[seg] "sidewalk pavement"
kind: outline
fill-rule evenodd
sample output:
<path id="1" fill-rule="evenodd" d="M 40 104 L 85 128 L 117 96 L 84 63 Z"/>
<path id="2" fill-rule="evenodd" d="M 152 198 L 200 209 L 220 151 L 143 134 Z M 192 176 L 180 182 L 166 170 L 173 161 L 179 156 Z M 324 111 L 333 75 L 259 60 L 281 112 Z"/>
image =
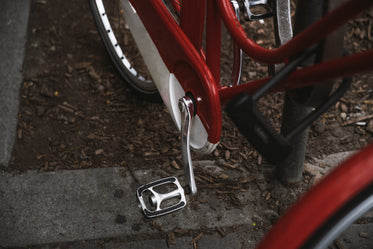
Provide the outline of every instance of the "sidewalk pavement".
<path id="1" fill-rule="evenodd" d="M 40 173 L 36 171 L 29 171 L 22 174 L 0 173 L 0 247 L 16 247 L 31 246 L 42 249 L 57 248 L 62 242 L 63 248 L 103 248 L 107 249 L 122 248 L 142 249 L 147 248 L 193 248 L 191 242 L 196 237 L 187 231 L 200 231 L 201 228 L 208 229 L 213 233 L 204 233 L 197 241 L 198 248 L 208 249 L 235 248 L 254 248 L 255 244 L 264 236 L 263 231 L 256 228 L 253 223 L 259 219 L 266 219 L 257 215 L 259 209 L 263 212 L 263 207 L 259 205 L 253 205 L 261 195 L 260 190 L 249 189 L 241 193 L 239 197 L 242 204 L 239 208 L 229 205 L 230 200 L 225 200 L 214 194 L 208 189 L 199 190 L 197 201 L 191 202 L 183 209 L 174 213 L 154 219 L 145 219 L 139 207 L 135 194 L 138 186 L 159 178 L 160 171 L 129 170 L 125 168 L 97 168 L 99 169 L 70 170 Z M 369 222 L 365 224 L 355 224 L 340 242 L 348 249 L 351 245 L 373 245 L 373 223 Z M 345 153 L 339 153 L 318 161 L 318 165 L 331 168 L 333 160 L 340 157 Z M 215 170 L 219 168 L 211 161 L 197 161 L 194 166 L 208 168 Z M 217 232 L 218 228 L 225 229 L 232 225 L 236 225 L 237 231 L 223 236 Z M 168 233 L 176 229 L 182 232 L 173 239 L 168 238 Z M 369 221 L 373 220 L 373 209 L 367 215 Z M 270 210 L 265 212 L 274 212 Z"/>
<path id="2" fill-rule="evenodd" d="M 100 168 L 98 169 L 72 170 L 42 173 L 32 171 L 19 175 L 13 175 L 9 173 L 1 173 L 0 178 L 0 246 L 13 247 L 93 240 L 124 237 L 129 238 L 135 238 L 136 242 L 116 243 L 112 241 L 106 244 L 105 248 L 116 248 L 120 245 L 134 245 L 126 248 L 168 248 L 163 235 L 176 228 L 183 231 L 198 230 L 202 227 L 214 229 L 218 227 L 226 227 L 234 224 L 238 226 L 253 224 L 252 218 L 255 214 L 255 206 L 247 205 L 242 208 L 227 208 L 226 203 L 215 195 L 209 195 L 209 190 L 201 190 L 198 195 L 198 200 L 204 200 L 204 203 L 194 202 L 182 210 L 156 219 L 145 219 L 140 209 L 135 194 L 138 186 L 159 178 L 155 171 L 134 171 L 135 178 L 127 169 L 119 168 Z M 248 231 L 244 235 L 232 234 L 223 238 L 213 235 L 203 236 L 198 243 L 206 245 L 199 248 L 221 248 L 216 243 L 230 245 L 234 248 L 241 248 L 245 240 L 255 243 L 263 234 Z M 194 239 L 187 234 L 181 238 L 175 240 L 176 244 L 174 248 L 194 248 L 189 242 Z M 241 195 L 247 202 L 256 198 L 250 190 Z M 208 238 L 214 238 L 215 242 L 211 242 Z"/>

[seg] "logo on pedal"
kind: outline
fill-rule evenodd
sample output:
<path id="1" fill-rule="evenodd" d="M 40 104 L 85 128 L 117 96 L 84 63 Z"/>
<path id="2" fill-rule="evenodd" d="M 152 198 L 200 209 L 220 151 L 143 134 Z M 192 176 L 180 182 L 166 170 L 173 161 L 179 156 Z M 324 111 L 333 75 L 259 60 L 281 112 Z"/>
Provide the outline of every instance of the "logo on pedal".
<path id="1" fill-rule="evenodd" d="M 138 188 L 137 192 L 137 196 L 140 202 L 144 215 L 148 218 L 152 218 L 167 214 L 178 210 L 183 208 L 186 204 L 186 200 L 184 190 L 180 184 L 176 177 L 170 177 L 161 179 L 142 186 Z"/>

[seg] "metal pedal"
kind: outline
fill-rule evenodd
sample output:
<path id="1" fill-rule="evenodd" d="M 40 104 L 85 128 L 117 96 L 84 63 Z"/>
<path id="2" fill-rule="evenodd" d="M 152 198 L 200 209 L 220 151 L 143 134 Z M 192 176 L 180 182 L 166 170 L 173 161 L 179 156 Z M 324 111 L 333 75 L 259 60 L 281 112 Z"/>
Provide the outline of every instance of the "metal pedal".
<path id="1" fill-rule="evenodd" d="M 152 218 L 171 213 L 180 209 L 186 206 L 186 201 L 184 188 L 180 184 L 176 177 L 167 177 L 139 187 L 137 191 L 137 196 L 140 202 L 144 215 L 148 218 Z M 197 190 L 192 163 L 190 147 L 190 135 L 193 118 L 195 114 L 195 105 L 191 97 L 185 96 L 179 100 L 179 105 L 181 116 L 181 142 L 182 160 L 184 165 L 185 175 L 185 180 L 188 194 L 196 194 Z M 166 187 L 168 184 L 168 188 L 161 190 L 162 187 Z M 173 185 L 174 189 L 170 189 L 170 185 Z"/>
<path id="2" fill-rule="evenodd" d="M 182 209 L 186 204 L 186 200 L 183 188 L 176 177 L 167 177 L 169 178 L 164 178 L 139 187 L 137 191 L 137 196 L 140 202 L 144 215 L 148 218 L 152 218 L 164 215 Z M 173 185 L 177 188 L 169 192 L 161 193 L 159 189 L 163 186 L 163 187 L 167 185 Z M 163 207 L 162 204 L 171 199 L 176 200 L 170 205 Z M 145 200 L 147 196 L 149 199 Z"/>
<path id="3" fill-rule="evenodd" d="M 273 13 L 269 4 L 268 0 L 244 0 L 241 8 L 243 11 L 245 20 L 252 21 L 259 20 L 273 16 Z M 261 6 L 265 8 L 267 12 L 259 14 L 256 14 L 251 11 L 251 7 L 252 8 L 257 6 Z"/>

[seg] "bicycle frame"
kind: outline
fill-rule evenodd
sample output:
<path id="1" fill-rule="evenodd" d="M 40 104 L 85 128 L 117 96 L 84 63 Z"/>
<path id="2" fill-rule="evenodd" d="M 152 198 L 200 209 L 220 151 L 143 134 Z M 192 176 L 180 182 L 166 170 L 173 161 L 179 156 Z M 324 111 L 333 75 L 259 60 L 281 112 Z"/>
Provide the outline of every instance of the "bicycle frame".
<path id="1" fill-rule="evenodd" d="M 174 75 L 180 83 L 185 93 L 191 94 L 196 102 L 197 108 L 196 112 L 207 131 L 209 143 L 215 144 L 219 143 L 221 128 L 221 103 L 225 103 L 241 92 L 251 93 L 260 87 L 268 78 L 251 81 L 237 86 L 227 87 L 220 84 L 220 56 L 221 34 L 221 21 L 223 20 L 232 37 L 242 50 L 255 60 L 268 64 L 283 63 L 308 47 L 316 43 L 373 4 L 372 0 L 349 0 L 299 34 L 281 47 L 271 50 L 263 48 L 248 38 L 236 17 L 229 0 L 209 0 L 205 1 L 195 0 L 184 0 L 180 12 L 180 27 L 161 0 L 135 1 L 130 1 L 151 37 L 169 71 Z M 365 52 L 331 60 L 309 67 L 296 70 L 278 87 L 274 91 L 297 88 L 320 83 L 329 80 L 369 71 L 373 71 L 373 49 Z M 206 48 L 204 52 L 201 44 L 206 16 Z"/>
<path id="2" fill-rule="evenodd" d="M 272 86 L 277 85 L 272 91 L 282 91 L 311 85 L 337 78 L 373 70 L 373 50 L 327 61 L 301 69 L 294 70 L 316 50 L 310 48 L 366 8 L 373 4 L 370 0 L 349 0 L 317 22 L 280 47 L 272 50 L 263 48 L 247 37 L 236 17 L 238 13 L 237 2 L 228 0 L 184 0 L 182 7 L 177 0 L 170 0 L 180 19 L 176 20 L 167 8 L 163 0 L 122 0 L 121 7 L 128 26 L 153 79 L 155 85 L 175 122 L 181 128 L 182 160 L 185 169 L 184 180 L 187 185 L 183 188 L 176 177 L 168 177 L 143 185 L 137 189 L 137 195 L 145 216 L 149 218 L 156 217 L 181 209 L 186 205 L 184 188 L 188 194 L 197 194 L 197 187 L 194 178 L 190 147 L 200 151 L 211 151 L 220 140 L 221 120 L 221 106 L 243 91 L 253 95 L 244 97 L 251 98 L 249 105 L 254 106 L 256 101 Z M 316 242 L 320 245 L 325 245 L 360 214 L 373 206 L 372 188 L 373 158 L 373 144 L 370 144 L 331 173 L 306 195 L 291 210 L 273 229 L 265 240 L 260 244 L 258 248 L 294 248 Z M 237 56 L 237 46 L 257 61 L 268 64 L 287 63 L 272 79 L 268 77 L 237 85 L 236 80 L 237 67 L 233 64 L 231 87 L 225 86 L 220 82 L 221 23 L 223 19 L 235 43 L 234 52 Z M 90 1 L 101 34 L 106 42 L 109 51 L 115 50 L 115 55 L 129 64 L 124 66 L 131 72 L 136 71 L 127 60 L 115 38 L 104 5 L 101 0 Z M 233 121 L 244 120 L 244 126 L 253 124 L 262 129 L 253 129 L 253 133 L 267 132 L 266 127 L 257 121 L 261 118 L 251 113 L 245 121 L 241 114 L 252 109 L 241 109 L 233 99 L 227 106 L 227 111 Z M 330 96 L 326 105 L 321 105 L 319 110 L 323 110 L 338 100 L 350 83 L 350 79 L 344 79 L 339 88 Z M 154 188 L 167 184 L 175 185 L 177 188 L 167 193 L 159 192 Z M 356 201 L 359 211 L 341 214 L 345 207 Z M 325 227 L 335 220 L 339 222 L 329 230 L 325 237 L 319 238 Z M 161 203 L 174 197 L 179 198 L 176 203 L 161 207 Z M 206 47 L 201 48 L 205 29 L 206 31 Z M 272 151 L 283 147 L 266 144 Z M 197 146 L 193 146 L 191 140 L 197 137 Z M 232 110 L 238 110 L 237 115 L 232 118 Z M 148 203 L 143 200 L 151 193 Z M 299 230 L 303 230 L 300 236 L 296 235 Z M 311 115 L 318 116 L 317 110 Z M 235 5 L 235 13 L 230 3 Z M 281 84 L 276 85 L 280 80 L 284 80 Z"/>

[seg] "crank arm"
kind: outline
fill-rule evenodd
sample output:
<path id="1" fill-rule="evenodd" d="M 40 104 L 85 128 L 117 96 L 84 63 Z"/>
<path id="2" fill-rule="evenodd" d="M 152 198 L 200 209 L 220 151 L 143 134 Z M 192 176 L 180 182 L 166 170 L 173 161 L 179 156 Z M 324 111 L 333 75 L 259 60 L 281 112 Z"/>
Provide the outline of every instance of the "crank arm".
<path id="1" fill-rule="evenodd" d="M 197 187 L 195 181 L 190 148 L 190 138 L 192 121 L 195 114 L 195 110 L 193 100 L 187 96 L 183 96 L 179 101 L 179 106 L 181 113 L 181 142 L 182 160 L 184 167 L 185 177 L 185 181 L 189 189 L 191 194 L 193 195 L 197 193 Z"/>
<path id="2" fill-rule="evenodd" d="M 138 188 L 137 192 L 137 196 L 144 214 L 148 218 L 158 217 L 178 210 L 186 206 L 186 200 L 184 188 L 180 184 L 176 177 L 169 177 L 149 183 Z M 190 147 L 190 137 L 193 118 L 195 114 L 195 109 L 193 101 L 190 97 L 184 96 L 179 101 L 179 105 L 181 116 L 181 144 L 182 158 L 185 174 L 186 190 L 188 194 L 197 194 L 197 189 L 193 169 Z M 168 185 L 172 185 L 177 188 L 166 192 L 159 192 L 157 187 L 164 187 Z M 173 204 L 164 206 L 160 204 L 172 199 L 174 200 Z M 146 201 L 146 197 L 149 197 L 149 201 Z"/>

